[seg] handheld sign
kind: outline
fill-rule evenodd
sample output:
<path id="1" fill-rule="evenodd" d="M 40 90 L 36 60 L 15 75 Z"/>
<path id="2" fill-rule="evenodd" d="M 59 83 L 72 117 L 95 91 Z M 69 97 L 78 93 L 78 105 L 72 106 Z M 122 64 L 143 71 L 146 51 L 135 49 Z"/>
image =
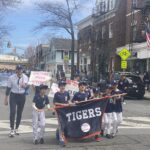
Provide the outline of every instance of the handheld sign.
<path id="1" fill-rule="evenodd" d="M 36 71 L 32 71 L 30 76 L 28 84 L 31 85 L 39 86 L 41 84 L 46 84 L 47 83 L 52 79 L 49 73 L 50 72 Z"/>
<path id="2" fill-rule="evenodd" d="M 66 84 L 67 82 L 66 89 L 69 93 L 72 98 L 74 94 L 79 91 L 78 84 L 78 82 L 73 80 L 68 80 L 67 79 Z"/>
<path id="3" fill-rule="evenodd" d="M 74 94 L 79 91 L 78 86 L 78 82 L 73 80 L 67 80 L 66 83 L 67 83 L 65 89 L 65 90 L 69 92 L 69 93 L 72 98 Z M 48 96 L 50 97 L 54 97 L 54 94 L 59 91 L 58 84 L 57 83 L 53 83 L 52 85 Z"/>

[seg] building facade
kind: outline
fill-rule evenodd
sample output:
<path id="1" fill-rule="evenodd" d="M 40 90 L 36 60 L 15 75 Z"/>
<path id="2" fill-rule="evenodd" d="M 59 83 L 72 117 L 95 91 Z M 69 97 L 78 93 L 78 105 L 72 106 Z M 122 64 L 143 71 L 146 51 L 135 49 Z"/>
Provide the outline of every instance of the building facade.
<path id="1" fill-rule="evenodd" d="M 47 52 L 46 51 L 46 56 L 45 60 L 46 64 L 45 66 L 45 70 L 49 70 L 55 77 L 57 73 L 60 72 L 64 71 L 66 74 L 70 74 L 71 72 L 71 39 L 56 38 L 52 38 L 50 42 L 49 48 Z M 75 43 L 75 50 L 74 54 L 75 66 L 74 66 L 76 70 L 77 62 L 77 40 Z"/>
<path id="2" fill-rule="evenodd" d="M 149 0 L 97 0 L 96 5 L 93 11 L 93 14 L 85 19 L 84 19 L 77 24 L 79 33 L 78 34 L 79 51 L 85 49 L 86 52 L 90 54 L 91 71 L 93 75 L 95 81 L 99 81 L 100 78 L 105 77 L 113 72 L 117 71 L 121 71 L 120 58 L 117 54 L 122 48 L 126 48 L 130 50 L 133 56 L 129 59 L 128 71 L 135 71 L 143 62 L 143 66 L 140 71 L 142 72 L 148 68 L 149 59 L 144 61 L 145 56 L 145 52 L 149 58 L 149 54 L 148 48 L 144 43 L 146 40 L 144 35 L 142 34 L 145 30 L 146 26 L 149 26 Z M 144 44 L 147 47 L 143 48 Z M 86 41 L 86 45 L 84 41 Z M 82 44 L 82 49 L 81 47 Z"/>
<path id="3" fill-rule="evenodd" d="M 40 45 L 36 46 L 35 61 L 35 68 L 38 70 L 45 70 L 46 66 L 46 57 L 49 50 L 49 44 L 38 44 Z"/>

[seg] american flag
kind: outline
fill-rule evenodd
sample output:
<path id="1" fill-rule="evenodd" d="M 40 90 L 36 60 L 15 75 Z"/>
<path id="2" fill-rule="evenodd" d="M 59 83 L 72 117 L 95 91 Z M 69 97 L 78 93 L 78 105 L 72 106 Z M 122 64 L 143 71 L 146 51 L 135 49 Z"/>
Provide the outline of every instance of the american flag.
<path id="1" fill-rule="evenodd" d="M 146 38 L 148 47 L 150 47 L 150 28 L 147 28 L 146 31 Z"/>

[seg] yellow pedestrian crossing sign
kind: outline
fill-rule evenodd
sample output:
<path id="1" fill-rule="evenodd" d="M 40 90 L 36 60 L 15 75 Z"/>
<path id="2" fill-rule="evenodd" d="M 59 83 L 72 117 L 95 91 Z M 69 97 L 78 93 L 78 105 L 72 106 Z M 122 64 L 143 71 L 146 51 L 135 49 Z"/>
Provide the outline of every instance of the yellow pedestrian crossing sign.
<path id="1" fill-rule="evenodd" d="M 130 58 L 131 54 L 129 50 L 125 48 L 121 50 L 118 54 L 121 58 L 123 60 L 127 60 L 129 56 Z"/>
<path id="2" fill-rule="evenodd" d="M 127 61 L 121 61 L 121 69 L 127 69 Z"/>

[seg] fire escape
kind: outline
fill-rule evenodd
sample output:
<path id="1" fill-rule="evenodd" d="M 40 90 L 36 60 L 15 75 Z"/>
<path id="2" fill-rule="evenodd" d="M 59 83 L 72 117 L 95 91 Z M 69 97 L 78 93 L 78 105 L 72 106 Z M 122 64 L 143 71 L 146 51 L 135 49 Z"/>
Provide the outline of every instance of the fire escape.
<path id="1" fill-rule="evenodd" d="M 145 32 L 147 27 L 150 27 L 150 0 L 143 0 L 142 4 L 140 7 L 139 5 L 134 3 L 134 0 L 132 0 L 131 13 L 131 22 L 132 26 L 131 27 L 130 42 L 129 47 L 131 52 L 133 49 L 133 43 L 141 43 L 146 41 L 146 39 L 144 35 L 141 34 Z M 136 30 L 136 35 L 134 39 L 134 29 L 135 23 L 134 25 L 135 17 L 135 11 L 141 11 L 141 22 L 139 27 L 137 31 Z"/>

